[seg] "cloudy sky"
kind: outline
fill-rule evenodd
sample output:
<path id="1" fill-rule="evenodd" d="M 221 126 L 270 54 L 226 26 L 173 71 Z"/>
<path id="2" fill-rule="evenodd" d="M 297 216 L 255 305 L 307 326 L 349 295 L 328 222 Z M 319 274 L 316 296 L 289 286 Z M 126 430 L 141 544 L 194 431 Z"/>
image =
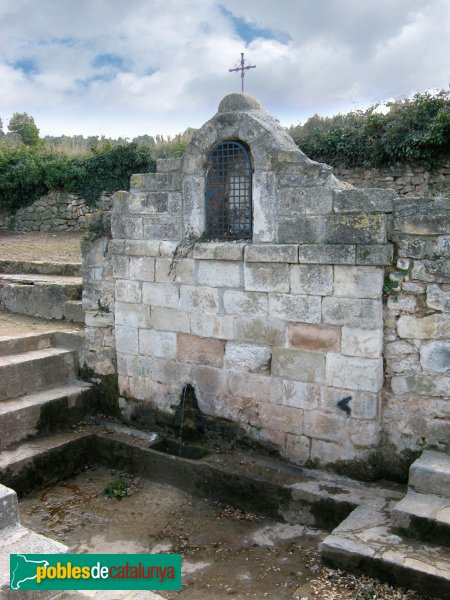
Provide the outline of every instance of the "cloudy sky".
<path id="1" fill-rule="evenodd" d="M 245 78 L 247 92 L 255 96 L 285 125 L 300 123 L 313 114 L 331 115 L 392 98 L 403 98 L 417 91 L 448 87 L 450 76 L 450 0 L 61 0 L 0 0 L 0 116 L 6 123 L 13 112 L 26 112 L 33 115 L 42 135 L 78 134 L 132 137 L 141 134 L 175 134 L 190 126 L 197 127 L 215 113 L 223 95 L 240 90 L 240 77 L 227 70 L 236 65 L 242 52 L 256 67 Z"/>

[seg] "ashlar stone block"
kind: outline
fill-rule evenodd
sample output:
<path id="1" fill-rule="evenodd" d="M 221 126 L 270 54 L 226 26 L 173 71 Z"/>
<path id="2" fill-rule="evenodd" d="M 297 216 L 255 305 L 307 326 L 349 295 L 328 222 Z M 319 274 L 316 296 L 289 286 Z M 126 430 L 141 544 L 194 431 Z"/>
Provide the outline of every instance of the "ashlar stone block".
<path id="1" fill-rule="evenodd" d="M 304 432 L 304 421 L 303 410 L 294 407 L 274 404 L 270 403 L 261 403 L 260 416 L 263 423 L 270 423 L 271 428 L 277 431 L 285 433 L 290 433 L 298 435 L 302 435 Z"/>
<path id="2" fill-rule="evenodd" d="M 306 296 L 287 294 L 269 294 L 269 317 L 283 319 L 290 321 L 309 323 L 320 323 L 321 319 L 321 297 L 317 296 Z"/>
<path id="3" fill-rule="evenodd" d="M 342 329 L 342 335 L 341 348 L 342 354 L 353 356 L 357 356 L 369 358 L 377 358 L 381 356 L 383 344 L 383 333 L 382 329 L 367 329 L 344 327 Z"/>
<path id="4" fill-rule="evenodd" d="M 334 325 L 342 325 L 350 327 L 373 328 L 382 328 L 382 305 L 381 300 L 369 299 L 345 298 L 325 297 L 322 301 L 322 317 L 324 323 Z"/>
<path id="5" fill-rule="evenodd" d="M 307 350 L 315 350 L 323 352 L 332 351 L 339 352 L 341 345 L 341 332 L 340 327 L 321 325 L 298 323 L 290 323 L 288 326 L 288 340 L 291 347 Z"/>
<path id="6" fill-rule="evenodd" d="M 232 340 L 234 339 L 234 317 L 227 315 L 217 315 L 204 312 L 190 311 L 189 315 L 191 327 L 191 333 L 198 336 Z"/>
<path id="7" fill-rule="evenodd" d="M 129 278 L 133 280 L 144 281 L 150 282 L 154 281 L 155 274 L 155 270 L 154 259 L 149 257 L 135 257 L 133 256 L 129 258 Z"/>
<path id="8" fill-rule="evenodd" d="M 346 438 L 346 431 L 348 424 L 348 420 L 344 417 L 332 413 L 328 413 L 318 410 L 313 410 L 311 411 L 305 411 L 304 416 L 305 432 L 308 436 L 321 439 L 321 440 L 339 442 Z M 335 456 L 331 459 L 335 461 L 337 457 Z"/>
<path id="9" fill-rule="evenodd" d="M 259 318 L 241 317 L 237 317 L 235 325 L 236 336 L 236 340 L 242 342 L 246 342 L 265 345 L 284 345 L 286 337 L 286 325 L 285 321 L 278 319 Z"/>
<path id="10" fill-rule="evenodd" d="M 277 204 L 279 214 L 290 215 L 297 213 L 303 215 L 318 215 L 330 213 L 332 210 L 332 198 L 333 192 L 331 188 L 322 186 L 306 187 L 287 187 L 279 190 L 277 196 L 278 200 Z"/>
<path id="11" fill-rule="evenodd" d="M 384 266 L 391 265 L 393 260 L 393 244 L 358 244 L 356 248 L 356 265 L 375 265 Z"/>
<path id="12" fill-rule="evenodd" d="M 334 295 L 339 297 L 352 298 L 379 298 L 382 292 L 384 276 L 384 271 L 381 267 L 361 266 L 337 266 L 334 267 Z"/>
<path id="13" fill-rule="evenodd" d="M 116 348 L 117 352 L 125 353 L 130 354 L 138 354 L 138 331 L 135 327 L 119 326 L 116 325 L 115 330 L 115 336 Z"/>
<path id="14" fill-rule="evenodd" d="M 321 406 L 326 410 L 335 412 L 343 416 L 354 417 L 360 419 L 373 419 L 377 417 L 379 413 L 379 404 L 380 406 L 379 394 L 366 391 L 360 391 L 326 386 L 322 386 L 321 391 Z"/>
<path id="15" fill-rule="evenodd" d="M 242 286 L 242 278 L 241 265 L 233 262 L 219 261 L 200 261 L 198 268 L 198 283 L 201 285 L 205 285 L 213 287 L 238 288 Z"/>
<path id="16" fill-rule="evenodd" d="M 161 331 L 171 331 L 183 333 L 190 333 L 190 323 L 188 313 L 182 310 L 158 307 L 152 307 L 151 312 L 151 322 L 153 329 Z"/>
<path id="17" fill-rule="evenodd" d="M 179 300 L 179 288 L 177 285 L 169 283 L 152 283 L 144 282 L 142 286 L 142 299 L 143 303 L 153 306 L 172 308 L 178 308 Z"/>
<path id="18" fill-rule="evenodd" d="M 277 244 L 262 244 L 258 245 L 254 244 L 250 244 L 245 247 L 244 258 L 246 262 L 293 263 L 297 263 L 298 259 L 298 246 L 293 244 L 289 245 Z"/>
<path id="19" fill-rule="evenodd" d="M 205 312 L 214 314 L 218 312 L 220 304 L 219 297 L 219 290 L 216 288 L 205 286 L 200 286 L 182 285 L 180 289 L 180 308 L 187 310 L 205 311 Z"/>
<path id="20" fill-rule="evenodd" d="M 126 239 L 124 245 L 124 251 L 127 256 L 152 257 L 158 257 L 160 253 L 161 240 L 132 240 Z"/>
<path id="21" fill-rule="evenodd" d="M 225 362 L 226 368 L 233 370 L 241 370 L 258 373 L 261 373 L 270 371 L 271 355 L 271 348 L 268 346 L 259 346 L 253 345 L 232 343 L 228 342 L 226 346 L 225 357 Z"/>
<path id="22" fill-rule="evenodd" d="M 232 315 L 261 317 L 268 315 L 268 295 L 264 293 L 252 292 L 244 292 L 236 290 L 225 290 L 223 294 L 223 304 L 226 313 Z"/>
<path id="23" fill-rule="evenodd" d="M 393 204 L 398 197 L 396 193 L 393 189 L 376 188 L 367 188 L 363 189 L 357 188 L 351 189 L 338 189 L 334 190 L 333 208 L 335 212 L 340 213 L 367 212 L 367 213 L 376 212 L 387 213 L 393 211 Z"/>
<path id="24" fill-rule="evenodd" d="M 319 295 L 323 296 L 330 295 L 333 291 L 333 270 L 331 266 L 325 265 L 290 265 L 290 279 L 291 293 L 296 294 Z"/>
<path id="25" fill-rule="evenodd" d="M 325 383 L 325 355 L 321 353 L 274 347 L 272 357 L 272 374 L 279 377 L 305 382 L 318 383 Z"/>
<path id="26" fill-rule="evenodd" d="M 318 264 L 332 265 L 333 264 L 355 264 L 356 256 L 356 249 L 355 245 L 347 244 L 324 244 L 316 243 L 314 244 L 303 244 L 299 246 L 299 263 Z"/>
<path id="27" fill-rule="evenodd" d="M 186 258 L 178 260 L 175 260 L 167 258 L 160 258 L 155 260 L 155 282 L 164 282 L 190 284 L 195 284 L 194 278 L 195 262 L 193 259 Z"/>
<path id="28" fill-rule="evenodd" d="M 382 358 L 356 358 L 330 353 L 327 355 L 326 368 L 326 382 L 328 386 L 337 387 L 355 390 L 362 390 L 372 392 L 377 392 L 381 389 L 383 381 L 383 365 Z"/>
<path id="29" fill-rule="evenodd" d="M 126 302 L 133 303 L 140 303 L 142 298 L 141 285 L 139 281 L 117 280 L 115 286 L 115 295 L 116 301 Z"/>
<path id="30" fill-rule="evenodd" d="M 283 405 L 310 410 L 314 409 L 319 406 L 321 393 L 321 387 L 318 385 L 297 381 L 287 380 L 283 380 L 282 389 L 282 401 Z"/>
<path id="31" fill-rule="evenodd" d="M 177 338 L 176 333 L 163 331 L 157 331 L 146 329 L 139 329 L 139 353 L 146 356 L 153 356 L 157 357 L 175 359 L 177 351 Z"/>
<path id="32" fill-rule="evenodd" d="M 148 306 L 138 303 L 127 303 L 116 301 L 114 313 L 113 317 L 115 320 L 116 325 L 121 325 L 135 328 L 142 327 L 150 327 L 150 311 Z"/>
<path id="33" fill-rule="evenodd" d="M 277 292 L 289 292 L 289 273 L 287 264 L 250 263 L 244 263 L 244 287 L 246 291 Z"/>
<path id="34" fill-rule="evenodd" d="M 190 363 L 196 363 L 219 368 L 222 368 L 224 364 L 225 342 L 222 340 L 211 338 L 205 338 L 192 335 L 178 334 L 178 350 L 177 357 L 179 361 Z"/>
<path id="35" fill-rule="evenodd" d="M 209 242 L 207 243 L 196 243 L 194 247 L 193 254 L 193 259 L 206 260 L 233 261 L 240 261 L 243 259 L 245 243 L 223 242 L 224 243 L 216 242 Z"/>
<path id="36" fill-rule="evenodd" d="M 386 242 L 386 217 L 384 214 L 352 213 L 350 214 L 343 214 L 329 215 L 325 216 L 324 239 L 328 244 L 373 244 Z"/>

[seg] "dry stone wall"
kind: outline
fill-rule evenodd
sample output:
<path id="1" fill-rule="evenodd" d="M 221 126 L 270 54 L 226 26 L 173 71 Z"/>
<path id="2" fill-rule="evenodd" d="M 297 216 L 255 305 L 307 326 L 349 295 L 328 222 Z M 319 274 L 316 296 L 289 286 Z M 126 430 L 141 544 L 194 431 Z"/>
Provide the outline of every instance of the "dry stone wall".
<path id="1" fill-rule="evenodd" d="M 424 199 L 402 200 L 395 206 L 392 237 L 395 242 L 397 256 L 396 269 L 389 273 L 390 282 L 394 284 L 388 299 L 384 326 L 385 334 L 386 386 L 383 426 L 388 438 L 399 448 L 421 449 L 425 445 L 448 451 L 450 447 L 450 204 L 448 199 Z"/>
<path id="2" fill-rule="evenodd" d="M 91 215 L 95 212 L 111 210 L 111 195 L 102 195 L 99 201 L 95 207 L 89 207 L 83 199 L 73 194 L 58 190 L 53 190 L 30 205 L 20 208 L 12 215 L 0 215 L 0 228 L 7 228 L 18 231 L 50 231 L 81 230 L 85 228 Z"/>
<path id="3" fill-rule="evenodd" d="M 409 164 L 400 163 L 392 166 L 381 168 L 363 168 L 359 167 L 349 168 L 334 167 L 334 174 L 340 179 L 357 187 L 374 187 L 394 189 L 400 197 L 410 198 L 432 196 L 450 196 L 450 160 L 446 159 L 439 167 L 431 171 L 413 163 Z"/>

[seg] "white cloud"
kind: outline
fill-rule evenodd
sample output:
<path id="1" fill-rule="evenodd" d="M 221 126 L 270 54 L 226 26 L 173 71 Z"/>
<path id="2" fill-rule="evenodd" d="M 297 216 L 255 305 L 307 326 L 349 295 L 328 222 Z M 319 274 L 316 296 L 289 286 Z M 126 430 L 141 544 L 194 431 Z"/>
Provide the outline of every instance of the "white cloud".
<path id="1" fill-rule="evenodd" d="M 186 0 L 80 0 L 76 3 L 71 0 L 2 0 L 0 8 L 0 115 L 5 122 L 14 111 L 26 111 L 33 115 L 43 134 L 80 133 L 132 136 L 144 133 L 174 133 L 190 126 L 199 126 L 214 113 L 220 100 L 225 94 L 239 90 L 240 78 L 227 70 L 238 62 L 241 50 L 258 67 L 246 75 L 246 90 L 255 95 L 285 124 L 302 121 L 315 112 L 327 114 L 363 106 L 390 97 L 406 96 L 416 91 L 447 86 L 450 74 L 447 61 L 450 54 L 450 5 L 447 0 L 338 0 L 282 0 L 275 2 L 264 0 Z"/>

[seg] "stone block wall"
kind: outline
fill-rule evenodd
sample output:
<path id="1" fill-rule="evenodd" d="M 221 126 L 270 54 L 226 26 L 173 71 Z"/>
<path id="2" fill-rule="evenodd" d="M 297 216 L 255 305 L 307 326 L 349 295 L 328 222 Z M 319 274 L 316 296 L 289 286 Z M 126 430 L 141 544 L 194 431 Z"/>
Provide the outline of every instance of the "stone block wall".
<path id="1" fill-rule="evenodd" d="M 450 196 L 450 160 L 443 160 L 442 165 L 431 171 L 413 163 L 407 164 L 401 163 L 387 167 L 379 168 L 369 168 L 355 167 L 351 168 L 335 167 L 334 174 L 340 179 L 357 187 L 367 187 L 390 188 L 396 191 L 399 196 L 407 198 L 433 196 Z"/>
<path id="2" fill-rule="evenodd" d="M 174 244 L 143 240 L 139 242 L 116 244 L 113 258 L 116 281 L 116 300 L 115 311 L 118 367 L 120 388 L 124 394 L 153 404 L 169 412 L 178 404 L 184 384 L 194 385 L 200 409 L 209 415 L 228 418 L 241 424 L 255 438 L 275 443 L 286 457 L 301 463 L 312 457 L 326 462 L 357 456 L 361 450 L 376 447 L 379 441 L 379 404 L 383 377 L 382 362 L 382 305 L 383 267 L 357 264 L 355 246 L 349 246 L 345 265 L 340 258 L 320 264 L 329 248 L 318 245 L 308 262 L 298 258 L 299 245 L 250 245 L 239 243 L 198 243 L 184 256 L 173 263 Z"/>
<path id="3" fill-rule="evenodd" d="M 82 258 L 83 292 L 82 296 L 83 308 L 85 312 L 85 364 L 97 374 L 106 375 L 116 373 L 116 351 L 115 344 L 114 321 L 115 283 L 113 275 L 111 246 L 113 242 L 105 237 L 90 241 L 84 240 L 81 244 Z"/>
<path id="4" fill-rule="evenodd" d="M 380 458 L 379 449 L 393 447 L 396 453 L 431 445 L 450 451 L 449 390 L 449 201 L 440 198 L 400 199 L 392 189 L 358 189 L 336 180 L 329 167 L 311 161 L 295 148 L 280 126 L 245 95 L 233 95 L 223 100 L 216 116 L 199 130 L 183 159 L 158 160 L 157 173 L 132 175 L 130 191 L 114 194 L 111 241 L 100 240 L 84 252 L 85 268 L 88 351 L 93 368 L 112 372 L 116 354 L 120 393 L 136 402 L 122 404 L 127 415 L 138 405 L 139 414 L 146 407 L 173 415 L 185 385 L 192 384 L 201 410 L 211 417 L 227 418 L 239 424 L 255 439 L 275 445 L 283 456 L 300 465 L 311 459 L 322 464 L 373 456 Z M 224 139 L 239 139 L 250 148 L 253 164 L 253 239 L 246 242 L 205 240 L 204 184 L 209 149 Z M 233 108 L 234 96 L 241 108 Z"/>
<path id="5" fill-rule="evenodd" d="M 12 215 L 0 214 L 0 228 L 7 228 L 18 231 L 51 231 L 80 230 L 85 228 L 90 217 L 94 212 L 103 211 L 109 211 L 111 206 L 111 195 L 103 194 L 95 207 L 88 206 L 83 199 L 73 194 L 58 190 L 52 190 L 47 195 L 43 196 L 29 206 L 21 207 Z"/>
<path id="6" fill-rule="evenodd" d="M 402 200 L 395 206 L 392 236 L 396 246 L 397 255 L 396 270 L 390 270 L 390 281 L 397 285 L 390 294 L 387 302 L 385 321 L 385 340 L 386 384 L 383 417 L 383 426 L 388 438 L 398 448 L 408 448 L 419 449 L 425 446 L 433 446 L 446 451 L 450 449 L 450 199 L 425 199 Z"/>

